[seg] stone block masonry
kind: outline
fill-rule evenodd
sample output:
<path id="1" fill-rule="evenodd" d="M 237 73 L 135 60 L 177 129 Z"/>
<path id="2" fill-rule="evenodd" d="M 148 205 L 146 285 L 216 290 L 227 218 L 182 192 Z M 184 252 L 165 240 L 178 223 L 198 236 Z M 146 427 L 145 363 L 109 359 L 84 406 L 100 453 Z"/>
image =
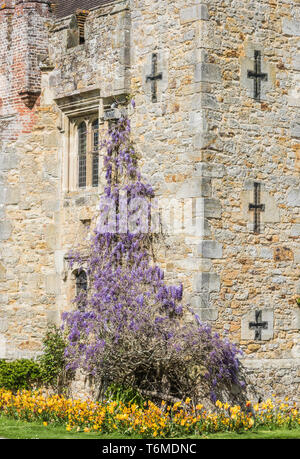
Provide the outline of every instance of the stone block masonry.
<path id="1" fill-rule="evenodd" d="M 43 334 L 46 326 L 46 311 L 52 300 L 42 292 L 43 269 L 51 262 L 51 254 L 43 251 L 42 230 L 47 221 L 47 217 L 41 210 L 41 203 L 46 197 L 46 189 L 51 187 L 50 193 L 55 192 L 55 188 L 44 180 L 39 166 L 41 151 L 47 151 L 40 136 L 39 117 L 42 112 L 40 104 L 41 82 L 40 63 L 48 56 L 48 34 L 47 23 L 51 14 L 48 1 L 9 1 L 2 5 L 0 11 L 0 192 L 0 257 L 4 275 L 0 276 L 0 316 L 5 322 L 5 330 L 1 330 L 1 358 L 7 358 L 33 356 L 39 351 Z M 45 119 L 41 121 L 45 131 L 48 124 Z"/>
<path id="2" fill-rule="evenodd" d="M 78 41 L 76 11 L 57 17 L 46 0 L 25 1 L 9 0 L 0 8 L 0 355 L 9 358 L 19 355 L 32 356 L 40 351 L 42 335 L 48 322 L 59 322 L 61 313 L 71 307 L 75 290 L 75 273 L 68 268 L 67 253 L 75 245 L 85 247 L 96 219 L 99 196 L 103 190 L 105 172 L 100 158 L 99 187 L 78 188 L 78 127 L 83 120 L 89 126 L 98 118 L 101 137 L 109 122 L 125 109 L 125 97 L 134 97 L 136 108 L 130 112 L 133 140 L 139 155 L 143 178 L 154 187 L 156 196 L 167 202 L 192 202 L 191 226 L 197 220 L 197 232 L 186 230 L 165 234 L 166 247 L 158 250 L 158 260 L 170 283 L 184 283 L 185 298 L 203 321 L 207 321 L 222 335 L 238 343 L 244 353 L 243 361 L 264 397 L 276 392 L 281 396 L 295 396 L 299 390 L 300 349 L 298 296 L 299 292 L 300 235 L 299 122 L 299 1 L 279 2 L 266 0 L 250 2 L 166 0 L 162 2 L 128 0 L 89 2 L 77 2 L 78 8 L 89 10 L 85 18 L 83 40 Z"/>

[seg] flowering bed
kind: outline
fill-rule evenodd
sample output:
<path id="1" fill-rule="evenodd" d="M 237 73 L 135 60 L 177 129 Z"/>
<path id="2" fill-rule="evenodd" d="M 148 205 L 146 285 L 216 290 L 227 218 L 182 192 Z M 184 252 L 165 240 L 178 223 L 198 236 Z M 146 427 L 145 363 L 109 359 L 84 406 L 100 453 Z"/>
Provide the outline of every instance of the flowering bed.
<path id="1" fill-rule="evenodd" d="M 91 401 L 68 399 L 58 395 L 44 396 L 41 391 L 32 392 L 24 390 L 14 395 L 11 391 L 0 389 L 0 414 L 22 420 L 42 422 L 46 426 L 50 424 L 55 425 L 65 425 L 67 430 L 90 432 L 109 433 L 118 432 L 125 435 L 138 434 L 144 437 L 175 437 L 179 435 L 193 435 L 225 431 L 245 431 L 262 426 L 270 428 L 287 427 L 292 429 L 300 426 L 300 413 L 298 408 L 287 400 L 283 402 L 269 399 L 263 403 L 252 404 L 248 401 L 243 411 L 240 406 L 233 406 L 216 401 L 216 412 L 211 412 L 204 409 L 203 405 L 199 404 L 193 407 L 190 399 L 186 399 L 185 403 L 177 403 L 170 405 L 163 402 L 160 408 L 150 401 L 146 402 L 142 408 L 135 404 L 126 405 L 122 402 L 108 401 L 100 403 Z"/>

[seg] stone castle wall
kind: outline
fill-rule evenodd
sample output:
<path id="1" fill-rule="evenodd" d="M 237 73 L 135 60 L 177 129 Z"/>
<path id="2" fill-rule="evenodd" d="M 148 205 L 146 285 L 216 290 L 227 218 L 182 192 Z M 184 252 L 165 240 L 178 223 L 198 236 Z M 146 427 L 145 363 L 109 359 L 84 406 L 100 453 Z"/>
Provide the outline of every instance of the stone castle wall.
<path id="1" fill-rule="evenodd" d="M 250 370 L 252 380 L 261 391 L 295 394 L 299 392 L 299 340 L 300 312 L 296 300 L 299 294 L 299 122 L 299 46 L 300 12 L 298 3 L 264 2 L 238 2 L 210 2 L 188 5 L 184 2 L 170 3 L 158 13 L 157 8 L 147 2 L 141 15 L 132 13 L 132 28 L 142 39 L 134 48 L 138 77 L 132 81 L 137 107 L 135 135 L 144 159 L 144 170 L 149 174 L 151 183 L 157 186 L 157 193 L 169 199 L 202 199 L 202 226 L 199 237 L 182 234 L 171 242 L 165 255 L 165 266 L 170 278 L 183 280 L 188 300 L 203 320 L 209 320 L 220 333 L 238 342 L 245 353 L 243 362 Z M 163 81 L 158 83 L 160 98 L 158 103 L 149 107 L 149 93 L 142 68 L 149 63 L 149 58 L 155 46 L 162 59 L 157 69 L 163 72 Z M 254 71 L 254 53 L 257 49 L 261 55 L 261 71 L 267 75 L 267 81 L 262 81 L 260 100 L 254 100 L 254 80 L 248 77 L 248 70 Z M 260 182 L 260 201 L 266 206 L 261 214 L 259 233 L 254 233 L 254 212 L 249 210 L 249 204 L 254 202 L 254 182 Z M 255 331 L 248 325 L 255 321 L 255 311 L 259 311 L 261 320 L 267 322 L 267 330 L 261 330 L 261 339 L 255 339 Z"/>
<path id="2" fill-rule="evenodd" d="M 44 229 L 48 219 L 44 209 L 47 197 L 57 194 L 58 178 L 47 173 L 46 158 L 55 156 L 57 144 L 54 151 L 48 136 L 48 130 L 55 115 L 40 105 L 41 75 L 39 64 L 48 52 L 48 35 L 46 25 L 50 17 L 48 2 L 36 1 L 30 3 L 19 0 L 1 5 L 0 14 L 1 45 L 0 86 L 0 128 L 1 134 L 0 175 L 0 357 L 11 358 L 35 355 L 40 348 L 48 310 L 54 299 L 44 294 L 45 274 L 53 262 L 45 240 Z"/>
<path id="3" fill-rule="evenodd" d="M 215 326 L 220 330 L 228 330 L 230 336 L 239 342 L 245 354 L 244 362 L 247 367 L 256 368 L 263 376 L 257 384 L 270 392 L 272 386 L 279 392 L 297 393 L 299 389 L 299 308 L 296 302 L 299 292 L 299 202 L 297 198 L 299 185 L 299 100 L 299 4 L 295 2 L 260 2 L 232 4 L 228 2 L 209 2 L 210 20 L 206 22 L 201 31 L 202 43 L 208 43 L 203 52 L 202 64 L 204 80 L 209 84 L 202 94 L 207 93 L 212 97 L 207 107 L 203 106 L 202 118 L 206 120 L 204 132 L 199 140 L 209 134 L 206 145 L 201 144 L 204 162 L 223 170 L 224 176 L 212 178 L 212 196 L 219 200 L 221 208 L 221 218 L 211 220 L 212 238 L 223 246 L 222 258 L 213 260 L 213 269 L 220 277 L 220 289 L 212 304 L 219 311 Z M 248 76 L 248 71 L 254 69 L 254 53 L 257 49 L 261 54 L 261 71 L 267 75 L 267 81 L 261 81 L 261 96 L 259 102 L 253 98 L 253 81 Z M 260 201 L 265 207 L 261 213 L 259 234 L 253 234 L 253 211 L 249 211 L 249 204 L 254 202 L 254 182 L 260 182 Z M 255 310 L 260 311 L 262 320 L 267 322 L 268 330 L 262 330 L 260 340 L 255 340 L 254 330 L 249 329 L 249 323 L 255 319 Z"/>
<path id="4" fill-rule="evenodd" d="M 0 245 L 0 331 L 4 356 L 32 355 L 40 350 L 41 337 L 48 321 L 59 321 L 61 312 L 72 307 L 71 300 L 74 295 L 74 277 L 67 264 L 68 250 L 78 244 L 83 244 L 93 226 L 104 178 L 101 173 L 99 187 L 79 190 L 76 184 L 76 120 L 97 114 L 104 133 L 111 103 L 116 100 L 125 106 L 124 98 L 129 95 L 135 99 L 136 109 L 130 112 L 133 138 L 141 158 L 140 162 L 143 175 L 151 184 L 161 202 L 188 203 L 193 209 L 192 223 L 176 234 L 166 230 L 165 245 L 158 252 L 158 261 L 170 282 L 184 282 L 185 298 L 203 320 L 208 320 L 219 333 L 239 343 L 244 352 L 243 362 L 249 369 L 253 383 L 265 394 L 295 395 L 299 389 L 300 313 L 296 300 L 300 292 L 299 273 L 300 251 L 298 241 L 300 232 L 299 129 L 299 38 L 300 22 L 299 3 L 274 1 L 248 2 L 167 0 L 158 4 L 148 0 L 117 1 L 92 10 L 85 21 L 85 43 L 75 45 L 76 25 L 72 16 L 58 20 L 51 19 L 47 4 L 35 3 L 34 15 L 44 36 L 48 36 L 48 56 L 43 44 L 38 53 L 42 55 L 34 81 L 41 87 L 41 93 L 33 107 L 26 107 L 26 83 L 19 85 L 25 88 L 15 104 L 9 98 L 14 94 L 7 77 L 15 52 L 18 60 L 18 42 L 1 55 L 1 107 Z M 14 32 L 13 22 L 17 17 L 15 10 L 6 8 L 0 11 L 2 43 L 6 43 Z M 260 51 L 261 72 L 268 76 L 261 82 L 259 100 L 254 99 L 254 81 L 247 73 L 254 70 L 254 53 Z M 265 206 L 259 214 L 259 229 L 255 232 L 254 212 L 248 205 L 254 203 L 255 183 L 259 183 L 260 202 Z M 156 84 L 154 102 L 151 82 L 147 78 L 153 71 L 153 53 L 157 56 L 157 72 L 163 74 Z M 255 330 L 248 325 L 256 320 L 266 322 L 259 339 L 255 339 Z M 39 92 L 31 82 L 33 92 Z"/>

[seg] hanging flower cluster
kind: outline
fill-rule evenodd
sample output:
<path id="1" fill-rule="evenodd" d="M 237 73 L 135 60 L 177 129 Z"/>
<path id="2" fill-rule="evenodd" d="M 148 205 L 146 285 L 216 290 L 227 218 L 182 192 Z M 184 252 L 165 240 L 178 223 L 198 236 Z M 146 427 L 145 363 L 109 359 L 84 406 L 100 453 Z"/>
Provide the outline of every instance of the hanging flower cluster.
<path id="1" fill-rule="evenodd" d="M 102 147 L 105 151 L 104 164 L 106 171 L 106 186 L 100 204 L 100 217 L 93 236 L 87 261 L 87 272 L 90 283 L 89 293 L 83 292 L 76 297 L 77 309 L 64 314 L 64 325 L 68 330 L 69 342 L 66 351 L 70 369 L 80 368 L 93 375 L 103 389 L 113 382 L 148 391 L 154 391 L 179 397 L 190 396 L 198 397 L 201 391 L 215 400 L 219 388 L 239 383 L 239 361 L 237 357 L 239 350 L 231 343 L 223 340 L 182 303 L 183 286 L 168 286 L 164 279 L 164 272 L 153 262 L 153 234 L 149 231 L 152 199 L 155 194 L 151 186 L 143 183 L 137 164 L 137 156 L 130 139 L 130 121 L 123 117 L 115 126 L 111 127 Z M 80 254 L 70 258 L 80 264 Z"/>

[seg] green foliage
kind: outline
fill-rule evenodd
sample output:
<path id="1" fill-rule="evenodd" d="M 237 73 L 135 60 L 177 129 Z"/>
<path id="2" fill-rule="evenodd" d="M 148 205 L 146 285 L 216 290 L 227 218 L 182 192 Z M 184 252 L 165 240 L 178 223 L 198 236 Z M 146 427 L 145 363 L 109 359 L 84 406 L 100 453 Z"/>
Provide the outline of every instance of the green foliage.
<path id="1" fill-rule="evenodd" d="M 71 373 L 66 371 L 65 366 L 66 363 L 64 353 L 66 345 L 65 339 L 61 329 L 54 325 L 50 325 L 47 330 L 43 342 L 43 353 L 38 359 L 40 367 L 41 380 L 46 386 L 50 386 L 57 391 L 61 392 Z"/>
<path id="2" fill-rule="evenodd" d="M 70 371 L 66 371 L 65 366 L 65 360 L 64 353 L 66 345 L 62 331 L 56 325 L 50 325 L 47 330 L 43 342 L 43 353 L 36 361 L 32 359 L 20 359 L 8 362 L 4 360 L 0 360 L 0 386 L 8 390 L 16 391 L 23 389 L 31 389 L 40 385 L 49 386 L 58 392 L 62 392 L 72 374 Z"/>
<path id="3" fill-rule="evenodd" d="M 20 389 L 30 389 L 34 386 L 38 384 L 41 377 L 40 368 L 38 363 L 31 359 L 19 359 L 14 361 L 9 362 L 4 360 L 0 360 L 0 387 L 10 390 L 14 392 Z"/>
<path id="4" fill-rule="evenodd" d="M 126 404 L 131 404 L 135 403 L 137 405 L 142 408 L 145 400 L 141 395 L 138 390 L 130 387 L 126 387 L 115 384 L 111 384 L 105 393 L 105 398 Z"/>

